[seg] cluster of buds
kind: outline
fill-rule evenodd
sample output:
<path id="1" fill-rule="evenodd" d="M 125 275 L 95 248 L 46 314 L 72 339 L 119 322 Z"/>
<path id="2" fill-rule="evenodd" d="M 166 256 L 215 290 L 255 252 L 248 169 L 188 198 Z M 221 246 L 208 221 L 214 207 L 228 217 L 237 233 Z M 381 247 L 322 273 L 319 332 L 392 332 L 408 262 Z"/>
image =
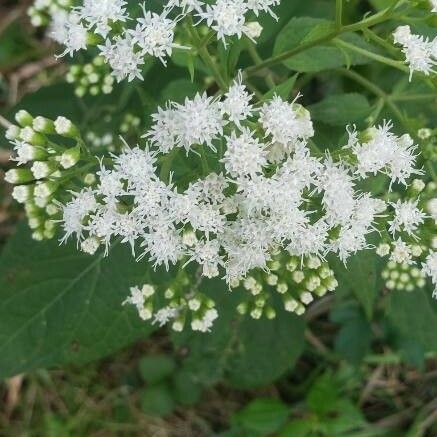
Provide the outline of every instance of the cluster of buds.
<path id="1" fill-rule="evenodd" d="M 132 132 L 137 130 L 140 127 L 141 123 L 141 119 L 137 116 L 131 113 L 126 113 L 124 116 L 119 129 L 120 133 L 124 134 L 128 134 Z"/>
<path id="2" fill-rule="evenodd" d="M 80 138 L 77 127 L 69 120 L 63 117 L 58 117 L 55 121 L 39 116 L 35 118 L 26 111 L 20 110 L 15 117 L 18 125 L 12 125 L 7 129 L 6 137 L 14 145 L 14 152 L 11 160 L 16 161 L 19 167 L 8 170 L 5 175 L 5 180 L 14 185 L 12 197 L 20 203 L 24 204 L 30 227 L 33 231 L 33 238 L 37 240 L 54 238 L 56 223 L 54 219 L 58 213 L 55 196 L 63 183 L 66 172 L 77 164 L 81 156 Z M 72 141 L 72 147 L 61 146 L 51 140 L 53 136 L 63 136 L 63 142 Z"/>
<path id="3" fill-rule="evenodd" d="M 211 328 L 214 321 L 218 316 L 214 301 L 201 292 L 195 292 L 188 290 L 189 282 L 187 277 L 180 281 L 176 282 L 171 286 L 158 292 L 155 286 L 148 284 L 143 285 L 141 288 L 136 286 L 130 288 L 130 295 L 122 304 L 131 304 L 135 306 L 140 316 L 143 320 L 151 320 L 153 324 L 163 326 L 169 323 L 174 331 L 181 332 L 189 319 L 192 331 L 208 332 Z M 165 303 L 161 302 L 164 295 Z"/>
<path id="4" fill-rule="evenodd" d="M 260 272 L 258 276 L 248 276 L 242 283 L 243 288 L 250 293 L 251 299 L 243 302 L 238 305 L 237 309 L 240 314 L 248 314 L 255 319 L 260 319 L 263 315 L 269 319 L 276 318 L 276 313 L 270 301 L 274 289 L 281 297 L 285 310 L 301 315 L 306 311 L 306 307 L 314 300 L 315 296 L 320 297 L 324 295 L 329 291 L 334 291 L 338 284 L 333 271 L 326 262 L 322 262 L 318 257 L 314 256 L 302 258 L 281 254 L 275 256 L 269 264 L 269 272 Z"/>
<path id="5" fill-rule="evenodd" d="M 410 292 L 424 287 L 426 283 L 426 279 L 425 275 L 418 267 L 403 263 L 399 264 L 392 261 L 389 261 L 382 273 L 382 277 L 385 281 L 385 287 L 389 290 L 407 291 Z"/>
<path id="6" fill-rule="evenodd" d="M 91 62 L 84 65 L 79 64 L 75 64 L 71 66 L 66 76 L 66 80 L 67 82 L 75 85 L 75 94 L 80 98 L 88 94 L 95 96 L 101 94 L 109 94 L 112 92 L 115 79 L 111 74 L 103 58 L 97 55 Z"/>
<path id="7" fill-rule="evenodd" d="M 35 0 L 32 5 L 28 8 L 27 13 L 30 19 L 31 23 L 34 27 L 39 27 L 48 26 L 51 22 L 54 16 L 58 14 L 65 14 L 73 4 L 72 0 Z"/>

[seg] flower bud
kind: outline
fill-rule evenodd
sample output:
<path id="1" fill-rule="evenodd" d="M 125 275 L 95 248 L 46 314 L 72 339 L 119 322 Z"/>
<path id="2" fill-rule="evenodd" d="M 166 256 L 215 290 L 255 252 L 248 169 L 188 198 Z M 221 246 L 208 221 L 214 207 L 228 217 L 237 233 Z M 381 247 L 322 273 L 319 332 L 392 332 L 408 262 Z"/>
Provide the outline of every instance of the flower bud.
<path id="1" fill-rule="evenodd" d="M 258 38 L 261 34 L 263 29 L 259 22 L 255 21 L 253 22 L 248 22 L 245 27 L 246 27 L 246 34 L 247 34 L 249 38 L 254 39 Z"/>
<path id="2" fill-rule="evenodd" d="M 298 306 L 299 305 L 298 301 L 290 297 L 289 297 L 284 300 L 284 309 L 289 312 L 294 312 Z"/>
<path id="3" fill-rule="evenodd" d="M 38 182 L 35 187 L 34 193 L 35 197 L 43 198 L 47 198 L 56 191 L 56 190 L 58 186 L 55 182 L 51 181 L 47 181 L 43 182 Z"/>
<path id="4" fill-rule="evenodd" d="M 267 307 L 265 310 L 265 314 L 267 318 L 267 319 L 271 320 L 276 318 L 276 311 L 271 307 Z"/>
<path id="5" fill-rule="evenodd" d="M 68 169 L 74 166 L 80 159 L 80 146 L 75 146 L 65 151 L 61 156 L 60 160 L 60 164 L 64 169 Z"/>
<path id="6" fill-rule="evenodd" d="M 12 184 L 23 184 L 34 180 L 34 177 L 32 173 L 29 169 L 9 169 L 5 174 L 5 181 Z"/>
<path id="7" fill-rule="evenodd" d="M 37 179 L 42 179 L 47 177 L 53 173 L 57 169 L 56 164 L 52 162 L 42 161 L 35 161 L 32 166 L 31 170 L 36 180 Z"/>
<path id="8" fill-rule="evenodd" d="M 300 295 L 300 299 L 303 304 L 307 305 L 313 301 L 314 300 L 313 296 L 310 292 L 306 291 Z"/>
<path id="9" fill-rule="evenodd" d="M 52 216 L 56 215 L 59 211 L 58 207 L 52 203 L 50 204 L 48 204 L 45 209 L 48 216 Z"/>
<path id="10" fill-rule="evenodd" d="M 43 133 L 46 134 L 53 134 L 55 133 L 55 129 L 54 122 L 51 120 L 47 118 L 41 116 L 37 116 L 33 121 L 33 129 L 37 132 Z"/>
<path id="11" fill-rule="evenodd" d="M 87 238 L 81 242 L 81 250 L 85 253 L 89 254 L 90 255 L 94 255 L 100 245 L 100 242 L 98 238 L 94 237 L 89 237 Z"/>
<path id="12" fill-rule="evenodd" d="M 76 126 L 68 119 L 62 116 L 58 116 L 54 123 L 54 124 L 56 132 L 57 133 L 62 136 L 68 137 L 75 138 L 79 136 L 79 132 Z"/>
<path id="13" fill-rule="evenodd" d="M 19 110 L 15 115 L 15 119 L 20 126 L 25 127 L 32 126 L 33 120 L 33 118 L 30 113 L 24 110 Z"/>
<path id="14" fill-rule="evenodd" d="M 32 145 L 37 146 L 44 146 L 46 143 L 46 139 L 43 135 L 39 133 L 34 131 L 30 126 L 27 126 L 22 129 L 20 133 L 20 138 L 24 141 Z"/>
<path id="15" fill-rule="evenodd" d="M 5 133 L 5 138 L 11 141 L 14 140 L 16 140 L 20 138 L 20 134 L 21 130 L 18 126 L 14 125 L 10 125 L 7 129 Z"/>
<path id="16" fill-rule="evenodd" d="M 12 192 L 12 196 L 17 202 L 25 204 L 24 203 L 32 196 L 33 190 L 33 186 L 31 185 L 17 185 L 19 186 L 15 186 Z"/>

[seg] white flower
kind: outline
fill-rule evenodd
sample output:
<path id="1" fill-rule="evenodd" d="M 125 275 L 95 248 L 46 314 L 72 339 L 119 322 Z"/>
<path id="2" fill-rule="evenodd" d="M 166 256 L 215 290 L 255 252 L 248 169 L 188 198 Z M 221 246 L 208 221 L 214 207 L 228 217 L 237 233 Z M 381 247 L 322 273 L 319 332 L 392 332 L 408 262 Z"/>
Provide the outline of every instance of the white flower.
<path id="1" fill-rule="evenodd" d="M 392 234 L 395 234 L 395 232 L 405 231 L 409 235 L 414 235 L 414 233 L 417 229 L 419 225 L 421 225 L 426 217 L 426 214 L 421 211 L 417 206 L 418 201 L 411 200 L 403 202 L 399 200 L 395 203 L 391 203 L 391 205 L 395 211 L 395 215 L 392 221 L 389 221 L 388 224 L 390 225 L 389 229 Z"/>
<path id="2" fill-rule="evenodd" d="M 267 162 L 266 157 L 266 152 L 264 147 L 248 128 L 242 128 L 242 132 L 239 136 L 233 131 L 230 136 L 225 136 L 227 148 L 222 160 L 228 173 L 234 177 L 241 177 L 249 175 L 251 176 L 262 172 L 262 168 L 266 166 Z"/>
<path id="3" fill-rule="evenodd" d="M 241 128 L 240 122 L 248 118 L 252 113 L 252 106 L 250 102 L 253 96 L 247 92 L 246 87 L 242 83 L 242 75 L 240 71 L 236 80 L 235 79 L 225 96 L 225 100 L 220 104 L 222 112 L 228 116 L 230 121 L 234 123 Z"/>
<path id="4" fill-rule="evenodd" d="M 14 145 L 14 149 L 16 156 L 11 158 L 11 160 L 16 161 L 18 165 L 25 164 L 33 160 L 37 159 L 40 154 L 37 148 L 23 141 L 18 141 L 18 140 L 11 143 Z"/>
<path id="5" fill-rule="evenodd" d="M 432 8 L 431 11 L 432 12 L 437 12 L 437 0 L 430 0 L 430 4 Z"/>
<path id="6" fill-rule="evenodd" d="M 155 313 L 154 318 L 152 323 L 157 324 L 161 327 L 168 323 L 170 321 L 174 319 L 178 316 L 179 312 L 180 311 L 176 308 L 170 307 L 171 306 L 167 306 L 160 309 L 160 310 Z"/>
<path id="7" fill-rule="evenodd" d="M 174 128 L 176 135 L 176 142 L 178 146 L 185 148 L 188 152 L 193 145 L 201 145 L 205 144 L 213 150 L 215 150 L 212 141 L 222 134 L 223 127 L 224 123 L 218 102 L 213 97 L 209 97 L 205 94 L 198 94 L 191 100 L 187 98 L 184 104 L 175 104 L 175 109 L 177 112 Z"/>
<path id="8" fill-rule="evenodd" d="M 136 78 L 143 80 L 140 67 L 144 64 L 144 57 L 142 53 L 138 51 L 135 51 L 135 43 L 131 36 L 128 34 L 124 36 L 117 36 L 112 41 L 107 38 L 104 45 L 98 45 L 100 52 L 100 54 L 110 66 L 114 76 L 118 82 L 126 78 L 130 81 Z"/>
<path id="9" fill-rule="evenodd" d="M 327 213 L 325 218 L 329 224 L 347 224 L 353 212 L 355 205 L 355 196 L 353 179 L 346 168 L 340 164 L 336 164 L 329 157 L 324 164 L 325 168 L 320 175 L 318 183 L 319 188 L 323 193 L 323 204 Z"/>
<path id="10" fill-rule="evenodd" d="M 70 13 L 70 14 L 61 18 L 57 28 L 53 32 L 53 37 L 65 46 L 65 51 L 59 56 L 64 56 L 68 54 L 73 57 L 74 52 L 87 48 L 87 30 L 85 26 L 83 26 L 80 20 L 80 16 L 75 13 Z"/>
<path id="11" fill-rule="evenodd" d="M 242 34 L 247 32 L 245 25 L 245 14 L 248 10 L 246 2 L 243 0 L 217 0 L 214 5 L 206 5 L 206 11 L 199 13 L 199 16 L 207 21 L 207 25 L 217 32 L 217 37 L 226 45 L 225 37 L 237 35 L 241 39 Z"/>
<path id="12" fill-rule="evenodd" d="M 104 37 L 106 37 L 111 29 L 110 24 L 119 21 L 123 22 L 128 18 L 125 7 L 127 2 L 123 0 L 84 0 L 83 5 L 75 9 L 81 18 L 85 20 L 89 25 L 90 28 L 96 26 L 95 32 Z"/>
<path id="13" fill-rule="evenodd" d="M 203 275 L 209 278 L 215 277 L 219 274 L 218 267 L 219 265 L 223 265 L 223 262 L 221 258 L 219 253 L 220 249 L 220 245 L 217 239 L 213 239 L 215 240 L 196 241 L 193 248 L 190 252 L 191 256 L 190 261 L 193 260 L 203 267 Z"/>
<path id="14" fill-rule="evenodd" d="M 176 25 L 176 22 L 166 17 L 166 13 L 159 15 L 146 10 L 142 4 L 144 17 L 137 20 L 137 24 L 134 30 L 128 30 L 129 34 L 132 38 L 132 42 L 135 43 L 140 47 L 142 56 L 147 55 L 158 57 L 165 66 L 166 63 L 165 57 L 170 56 L 172 52 L 172 47 L 181 47 L 173 43 L 174 35 L 174 29 Z"/>
<path id="15" fill-rule="evenodd" d="M 62 218 L 61 222 L 65 234 L 61 241 L 63 242 L 67 240 L 71 235 L 75 234 L 79 240 L 81 238 L 84 227 L 83 220 L 91 212 L 95 211 L 98 206 L 93 192 L 89 189 L 85 189 L 78 193 L 72 193 L 73 197 L 71 201 L 64 205 L 57 203 L 62 210 Z"/>
<path id="16" fill-rule="evenodd" d="M 411 248 L 404 242 L 399 238 L 393 243 L 393 250 L 389 259 L 394 262 L 401 264 L 403 263 L 408 264 L 412 264 L 412 259 Z"/>
<path id="17" fill-rule="evenodd" d="M 170 264 L 175 264 L 182 255 L 183 253 L 183 247 L 182 238 L 174 227 L 161 226 L 156 229 L 153 229 L 143 236 L 144 241 L 142 245 L 145 249 L 143 254 L 140 257 L 140 259 L 147 255 L 154 264 L 155 267 L 163 264 L 168 271 Z"/>
<path id="18" fill-rule="evenodd" d="M 272 136 L 272 142 L 278 142 L 287 147 L 291 147 L 299 140 L 305 140 L 313 136 L 314 132 L 309 113 L 302 106 L 295 104 L 290 104 L 284 101 L 278 96 L 275 95 L 272 100 L 264 104 L 260 111 L 260 121 L 266 132 L 266 136 Z"/>
<path id="19" fill-rule="evenodd" d="M 434 284 L 435 288 L 433 295 L 433 297 L 437 297 L 437 252 L 431 251 L 430 252 L 426 259 L 424 263 L 422 263 L 422 272 L 426 275 L 430 277 L 433 284 Z"/>
<path id="20" fill-rule="evenodd" d="M 405 25 L 406 26 L 399 26 L 393 34 L 395 43 L 402 46 L 402 51 L 406 58 L 405 62 L 409 65 L 410 71 L 410 81 L 415 70 L 416 71 L 421 72 L 428 76 L 431 73 L 435 73 L 434 66 L 437 65 L 437 56 L 436 49 L 437 39 L 430 41 L 429 39 L 419 35 L 412 34 L 409 26 Z"/>
<path id="21" fill-rule="evenodd" d="M 277 20 L 279 18 L 274 13 L 271 8 L 273 6 L 279 5 L 280 1 L 281 0 L 247 0 L 247 8 L 253 11 L 257 17 L 259 14 L 259 12 L 268 12 L 271 16 Z"/>
<path id="22" fill-rule="evenodd" d="M 190 12 L 194 10 L 195 11 L 201 11 L 202 9 L 203 2 L 202 2 L 198 0 L 168 0 L 167 4 L 167 8 L 172 9 L 170 8 L 177 7 L 178 7 L 182 9 L 185 14 Z"/>
<path id="23" fill-rule="evenodd" d="M 380 171 L 388 175 L 391 179 L 392 183 L 398 181 L 406 186 L 406 180 L 413 174 L 420 174 L 414 167 L 416 157 L 414 153 L 417 147 L 409 135 L 404 135 L 400 137 L 395 136 L 391 131 L 392 126 L 392 122 L 385 122 L 380 126 L 366 130 L 365 134 L 367 138 L 367 142 L 359 143 L 356 131 L 348 129 L 349 139 L 347 147 L 350 148 L 357 158 L 357 166 L 356 173 L 363 178 L 369 173 L 376 175 Z"/>

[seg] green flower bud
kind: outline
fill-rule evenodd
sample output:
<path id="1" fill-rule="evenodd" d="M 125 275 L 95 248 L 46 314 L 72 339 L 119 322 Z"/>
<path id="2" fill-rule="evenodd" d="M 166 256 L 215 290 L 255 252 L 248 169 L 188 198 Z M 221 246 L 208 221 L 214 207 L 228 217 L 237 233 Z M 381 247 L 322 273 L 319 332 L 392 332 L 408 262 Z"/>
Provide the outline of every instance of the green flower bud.
<path id="1" fill-rule="evenodd" d="M 32 181 L 35 179 L 32 173 L 29 169 L 21 168 L 19 169 L 12 169 L 8 170 L 5 174 L 5 181 L 11 184 L 24 184 L 28 182 Z"/>
<path id="2" fill-rule="evenodd" d="M 80 146 L 78 145 L 67 150 L 62 154 L 60 160 L 60 164 L 64 169 L 68 169 L 74 166 L 80 159 L 81 154 L 80 151 Z"/>
<path id="3" fill-rule="evenodd" d="M 35 187 L 34 194 L 36 197 L 43 198 L 47 198 L 57 190 L 58 186 L 58 184 L 52 181 L 46 181 L 44 182 L 38 182 Z"/>
<path id="4" fill-rule="evenodd" d="M 292 280 L 298 284 L 302 282 L 305 278 L 305 276 L 303 272 L 301 271 L 294 271 L 292 275 Z"/>
<path id="5" fill-rule="evenodd" d="M 283 294 L 287 292 L 288 290 L 288 285 L 286 283 L 282 282 L 277 285 L 276 289 L 278 293 Z"/>
<path id="6" fill-rule="evenodd" d="M 244 315 L 247 313 L 247 308 L 248 310 L 247 304 L 248 303 L 244 302 L 238 305 L 236 309 L 239 314 Z"/>
<path id="7" fill-rule="evenodd" d="M 252 318 L 256 320 L 261 318 L 263 312 L 262 309 L 258 308 L 255 308 L 251 310 L 250 315 Z"/>
<path id="8" fill-rule="evenodd" d="M 267 307 L 265 310 L 265 314 L 267 318 L 267 319 L 271 320 L 276 318 L 276 311 L 271 307 Z"/>
<path id="9" fill-rule="evenodd" d="M 32 166 L 31 170 L 36 180 L 41 179 L 42 179 L 47 177 L 57 170 L 57 166 L 54 162 L 46 161 L 35 161 Z"/>
<path id="10" fill-rule="evenodd" d="M 20 132 L 20 138 L 24 141 L 32 145 L 37 146 L 43 146 L 46 144 L 46 140 L 45 136 L 38 132 L 36 132 L 29 126 L 23 128 Z"/>
<path id="11" fill-rule="evenodd" d="M 15 119 L 20 126 L 25 127 L 32 126 L 33 118 L 30 113 L 25 110 L 19 110 L 15 115 Z"/>
<path id="12" fill-rule="evenodd" d="M 294 312 L 297 308 L 299 306 L 299 302 L 293 298 L 291 297 L 289 297 L 284 300 L 284 309 L 289 312 Z"/>
<path id="13" fill-rule="evenodd" d="M 55 133 L 55 129 L 54 122 L 51 120 L 47 118 L 41 116 L 37 116 L 33 121 L 33 129 L 37 132 L 39 132 L 45 134 L 53 134 Z"/>
<path id="14" fill-rule="evenodd" d="M 77 138 L 79 136 L 79 132 L 76 126 L 68 119 L 62 116 L 58 116 L 54 123 L 56 132 L 56 133 L 62 136 L 73 138 Z"/>

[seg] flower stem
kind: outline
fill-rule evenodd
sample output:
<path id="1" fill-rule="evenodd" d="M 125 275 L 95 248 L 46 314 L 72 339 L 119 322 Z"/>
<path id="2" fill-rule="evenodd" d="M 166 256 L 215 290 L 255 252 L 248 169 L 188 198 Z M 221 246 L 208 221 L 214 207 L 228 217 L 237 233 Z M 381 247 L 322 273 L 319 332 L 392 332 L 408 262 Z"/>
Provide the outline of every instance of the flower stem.
<path id="1" fill-rule="evenodd" d="M 336 23 L 336 27 L 337 29 L 341 29 L 342 25 L 343 4 L 343 0 L 336 0 L 336 18 L 335 16 Z"/>
<path id="2" fill-rule="evenodd" d="M 330 41 L 341 34 L 347 32 L 353 32 L 363 30 L 392 18 L 392 13 L 394 8 L 393 5 L 391 7 L 377 13 L 356 23 L 350 25 L 342 26 L 321 37 L 295 47 L 285 52 L 270 58 L 256 65 L 246 68 L 244 72 L 246 76 L 250 76 L 263 69 L 280 63 L 298 54 L 311 48 Z"/>

